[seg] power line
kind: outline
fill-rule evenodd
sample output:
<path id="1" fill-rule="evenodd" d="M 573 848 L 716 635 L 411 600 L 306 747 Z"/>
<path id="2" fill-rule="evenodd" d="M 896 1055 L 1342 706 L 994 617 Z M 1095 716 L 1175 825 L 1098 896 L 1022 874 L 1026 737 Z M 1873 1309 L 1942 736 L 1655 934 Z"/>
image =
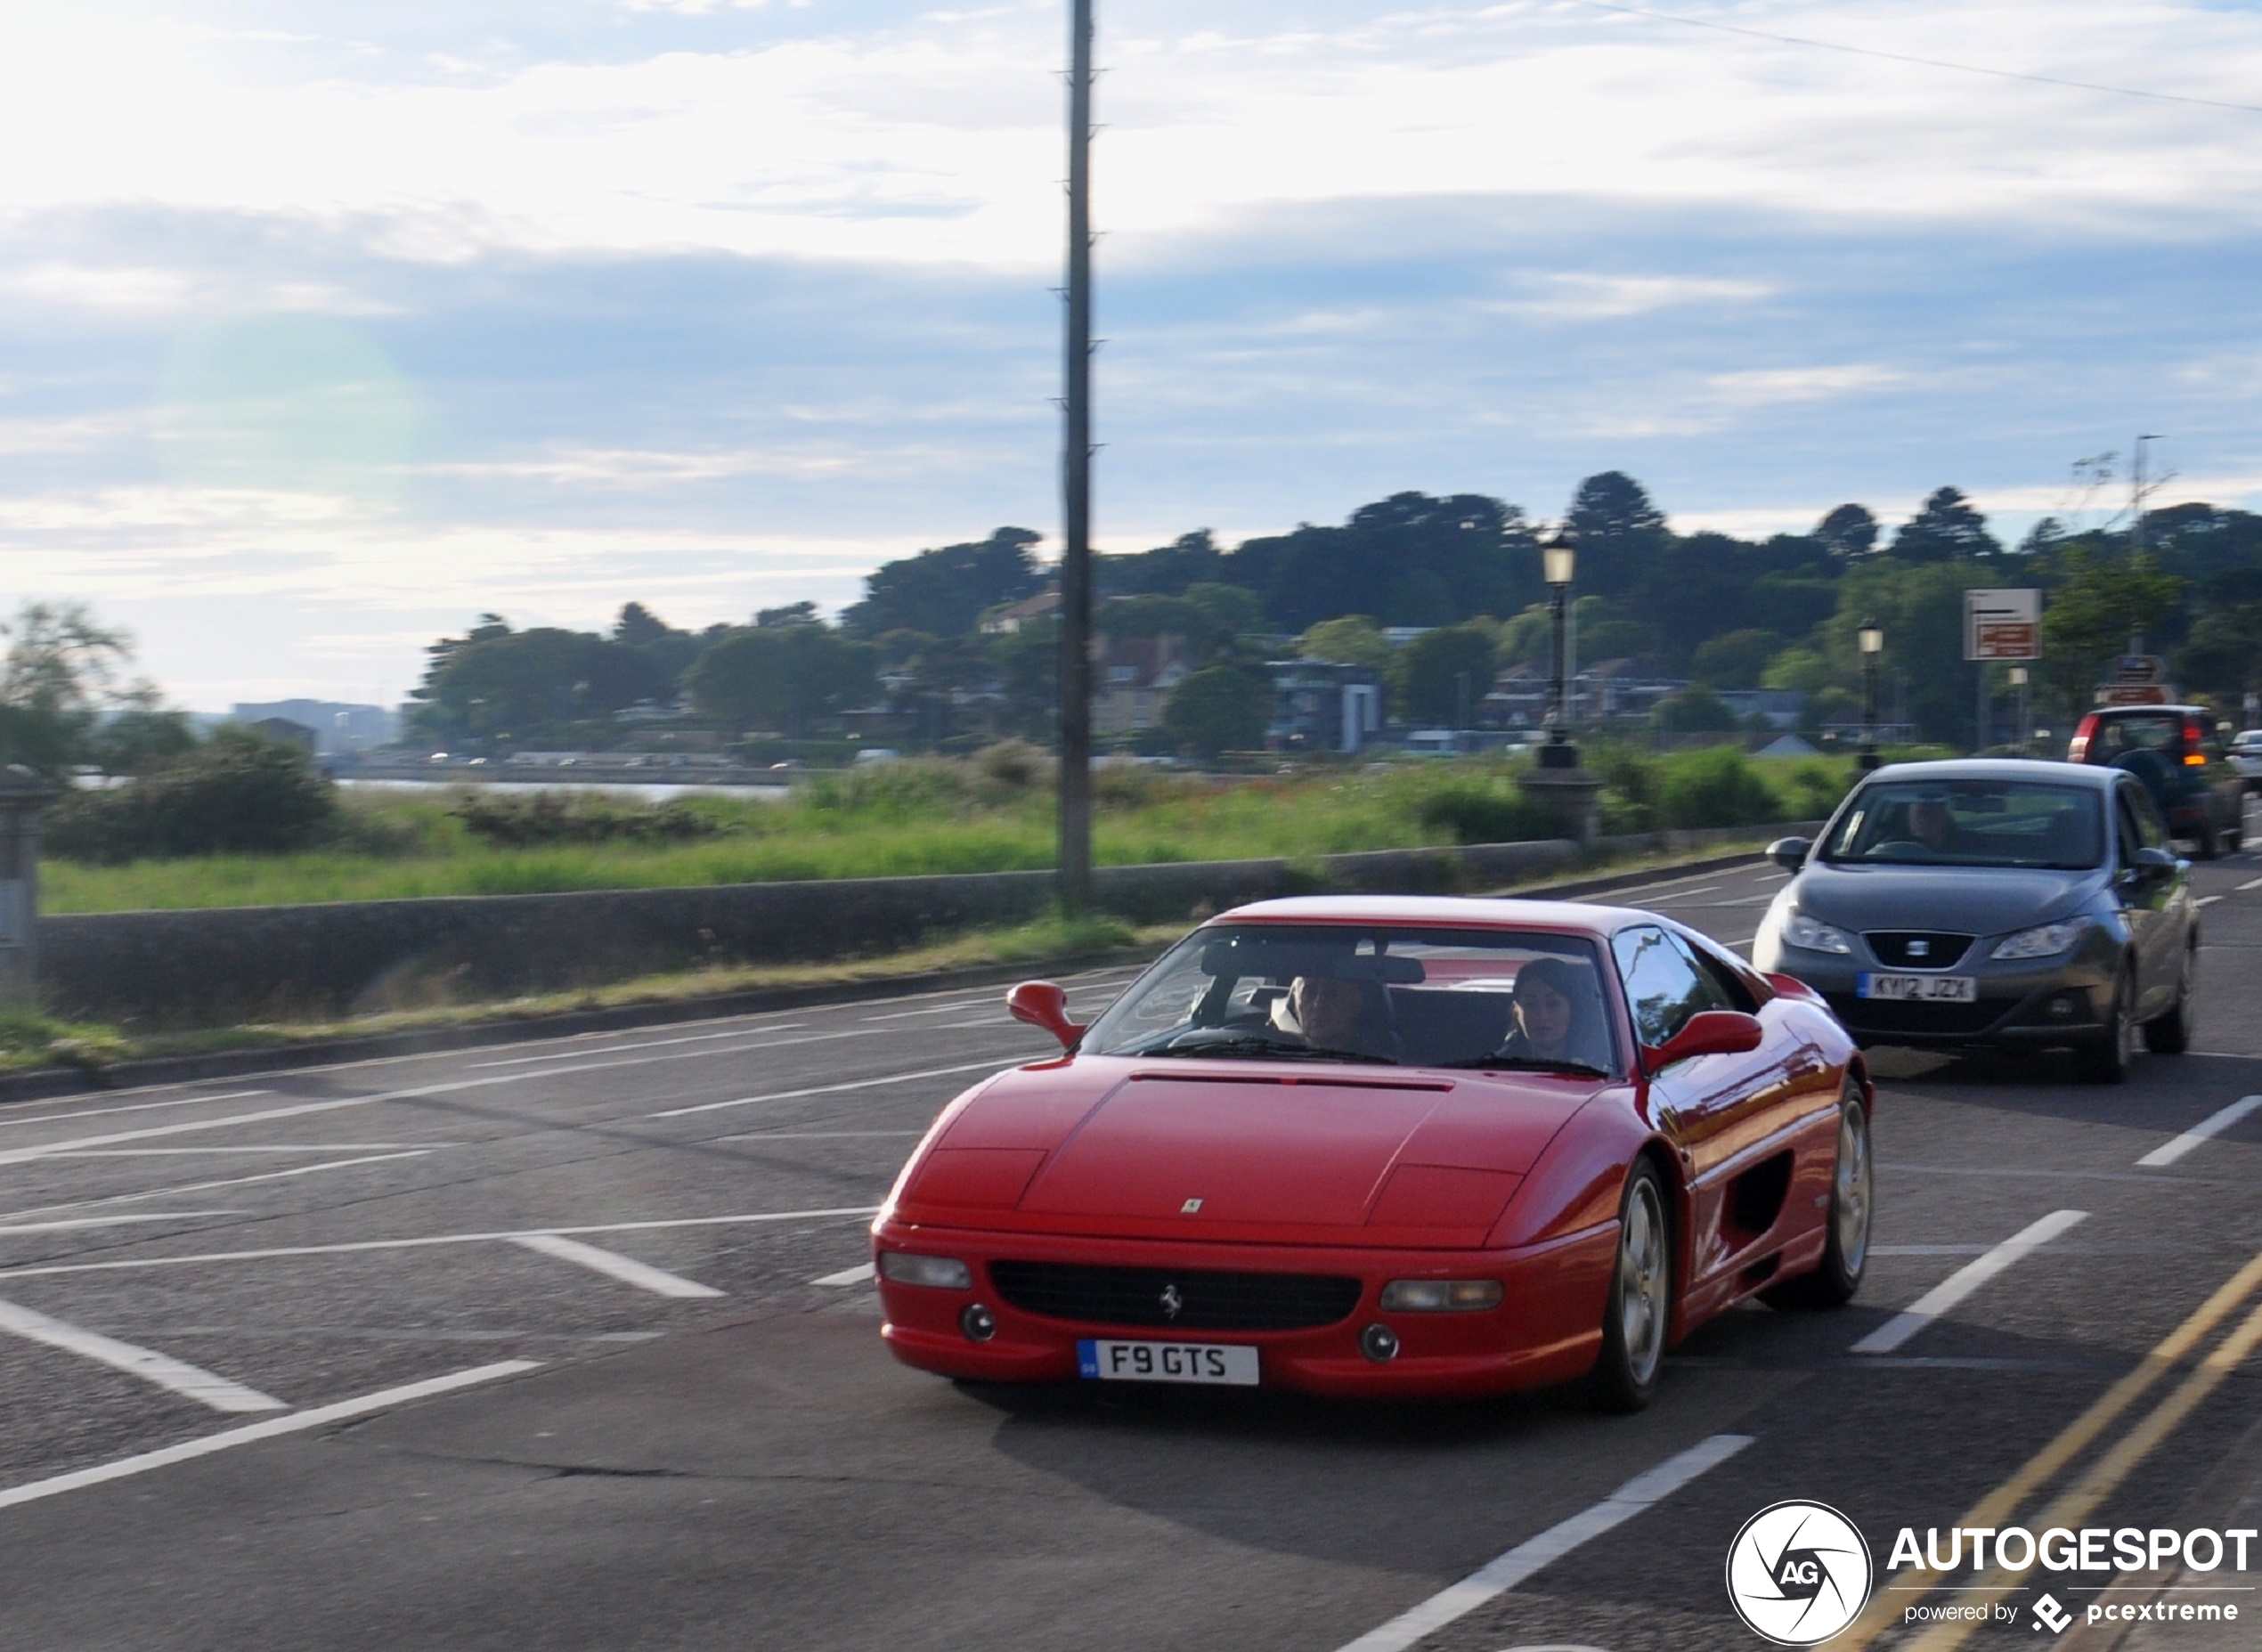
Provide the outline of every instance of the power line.
<path id="1" fill-rule="evenodd" d="M 1609 0 L 1565 0 L 1565 4 L 1782 44 L 1975 75 L 2158 101 L 2261 114 L 2261 106 L 1965 64 L 1811 38 L 1770 32 L 1721 22 L 1609 3 Z"/>

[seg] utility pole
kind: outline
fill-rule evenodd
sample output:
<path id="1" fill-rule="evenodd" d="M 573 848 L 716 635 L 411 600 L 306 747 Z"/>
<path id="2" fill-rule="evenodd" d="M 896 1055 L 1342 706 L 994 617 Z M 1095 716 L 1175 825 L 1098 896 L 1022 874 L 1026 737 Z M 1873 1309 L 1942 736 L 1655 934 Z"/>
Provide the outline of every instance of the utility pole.
<path id="1" fill-rule="evenodd" d="M 2158 434 L 2139 434 L 2135 439 L 2131 478 L 2130 560 L 2132 565 L 2145 552 L 2144 528 L 2145 502 L 2149 493 L 2160 484 L 2146 485 L 2146 443 L 2162 438 Z M 2133 628 L 2128 650 L 2131 655 L 2144 654 L 2144 640 L 2141 631 Z"/>
<path id="2" fill-rule="evenodd" d="M 1073 0 L 1070 101 L 1068 283 L 1066 297 L 1063 481 L 1065 544 L 1060 569 L 1061 596 L 1058 899 L 1066 913 L 1079 914 L 1089 908 L 1091 895 L 1091 621 L 1092 305 L 1091 155 L 1093 99 L 1094 0 Z"/>

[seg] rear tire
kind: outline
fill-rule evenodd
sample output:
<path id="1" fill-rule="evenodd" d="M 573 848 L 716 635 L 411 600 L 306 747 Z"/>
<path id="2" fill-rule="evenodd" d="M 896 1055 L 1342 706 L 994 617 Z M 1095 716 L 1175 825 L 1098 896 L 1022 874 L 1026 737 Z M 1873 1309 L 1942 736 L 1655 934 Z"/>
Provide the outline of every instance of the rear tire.
<path id="1" fill-rule="evenodd" d="M 2195 859 L 2205 861 L 2217 859 L 2221 853 L 2222 834 L 2210 819 L 2204 823 L 2196 845 Z"/>
<path id="2" fill-rule="evenodd" d="M 1834 1163 L 1825 1251 L 1817 1269 L 1762 1290 L 1761 1298 L 1771 1306 L 1783 1310 L 1833 1309 L 1845 1306 L 1857 1293 L 1866 1268 L 1874 1203 L 1868 1122 L 1859 1082 L 1849 1074 L 1841 1095 L 1838 1140 Z"/>
<path id="3" fill-rule="evenodd" d="M 1601 1351 L 1588 1381 L 1590 1400 L 1599 1411 L 1629 1414 L 1645 1408 L 1656 1392 L 1670 1323 L 1673 1293 L 1673 1237 L 1657 1172 L 1645 1159 L 1632 1168 L 1622 1197 L 1617 1255 L 1605 1307 Z"/>
<path id="4" fill-rule="evenodd" d="M 2076 1067 L 2083 1081 L 2096 1084 L 2119 1084 L 2126 1081 L 2133 1063 L 2136 1036 L 2133 1005 L 2134 985 L 2130 973 L 2125 970 L 2116 981 L 2111 1025 L 2102 1037 L 2076 1049 Z"/>
<path id="5" fill-rule="evenodd" d="M 2196 1011 L 2194 990 L 2196 946 L 2186 948 L 2179 975 L 2177 997 L 2169 1010 L 2144 1024 L 2143 1030 L 2145 1048 L 2157 1054 L 2184 1054 L 2191 1046 Z"/>

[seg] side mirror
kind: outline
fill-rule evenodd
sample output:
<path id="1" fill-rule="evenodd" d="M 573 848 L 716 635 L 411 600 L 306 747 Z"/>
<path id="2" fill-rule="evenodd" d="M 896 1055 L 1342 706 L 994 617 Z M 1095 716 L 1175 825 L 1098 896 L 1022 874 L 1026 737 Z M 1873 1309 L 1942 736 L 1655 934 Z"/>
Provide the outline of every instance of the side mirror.
<path id="1" fill-rule="evenodd" d="M 1692 1016 L 1680 1031 L 1662 1048 L 1644 1051 L 1650 1071 L 1656 1072 L 1680 1062 L 1705 1055 L 1748 1054 L 1759 1048 L 1764 1040 L 1764 1029 L 1755 1015 L 1732 1011 L 1706 1011 Z"/>
<path id="2" fill-rule="evenodd" d="M 2123 870 L 2123 880 L 2132 883 L 2151 883 L 2173 874 L 2181 863 L 2171 851 L 2153 847 L 2144 847 L 2138 849 Z"/>
<path id="3" fill-rule="evenodd" d="M 1066 1012 L 1066 996 L 1062 989 L 1054 983 L 1030 981 L 1013 987 L 1005 997 L 1005 1004 L 1010 1014 L 1018 1021 L 1044 1029 L 1054 1035 L 1065 1049 L 1072 1049 L 1087 1028 L 1069 1021 Z"/>
<path id="4" fill-rule="evenodd" d="M 1778 867 L 1794 873 L 1800 871 L 1811 850 L 1810 840 L 1795 837 L 1787 837 L 1770 843 L 1765 851 L 1766 858 Z"/>

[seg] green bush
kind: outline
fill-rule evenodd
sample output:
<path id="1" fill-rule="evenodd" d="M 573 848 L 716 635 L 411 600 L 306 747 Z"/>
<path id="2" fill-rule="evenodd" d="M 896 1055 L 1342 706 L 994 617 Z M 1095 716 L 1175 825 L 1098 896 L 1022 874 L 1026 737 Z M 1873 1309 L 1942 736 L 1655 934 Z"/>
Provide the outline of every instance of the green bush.
<path id="1" fill-rule="evenodd" d="M 1767 783 L 1741 752 L 1733 747 L 1718 747 L 1682 758 L 1667 769 L 1658 790 L 1657 810 L 1660 825 L 1675 829 L 1698 829 L 1764 824 L 1783 818 L 1783 806 Z"/>
<path id="2" fill-rule="evenodd" d="M 1517 793 L 1486 789 L 1469 785 L 1441 788 L 1423 799 L 1417 813 L 1421 826 L 1431 832 L 1450 832 L 1456 844 L 1470 844 L 1526 842 L 1561 836 L 1562 826 L 1552 810 Z"/>
<path id="3" fill-rule="evenodd" d="M 551 845 L 617 842 L 680 843 L 720 835 L 727 828 L 680 801 L 651 806 L 594 794 L 541 791 L 529 797 L 469 793 L 449 810 L 472 834 L 498 846 L 517 848 Z"/>
<path id="4" fill-rule="evenodd" d="M 221 854 L 276 854 L 311 848 L 331 839 L 339 821 L 336 786 L 313 769 L 305 750 L 225 728 L 186 757 L 119 787 L 69 793 L 50 815 L 47 829 L 48 848 L 60 857 L 109 865 L 140 859 Z"/>

